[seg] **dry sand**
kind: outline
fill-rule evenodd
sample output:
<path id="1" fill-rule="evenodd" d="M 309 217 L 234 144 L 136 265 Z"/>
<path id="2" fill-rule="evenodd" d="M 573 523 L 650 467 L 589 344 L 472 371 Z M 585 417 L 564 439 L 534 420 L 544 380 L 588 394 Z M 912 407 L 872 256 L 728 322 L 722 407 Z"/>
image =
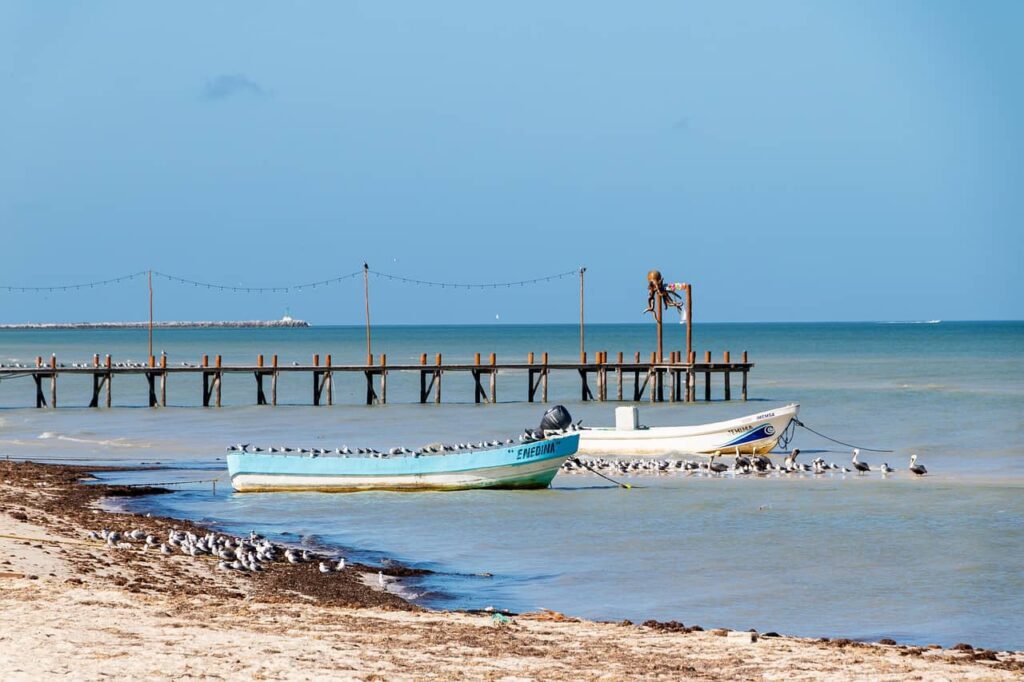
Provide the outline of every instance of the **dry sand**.
<path id="1" fill-rule="evenodd" d="M 577 621 L 555 613 L 523 614 L 501 623 L 491 615 L 425 611 L 365 585 L 358 567 L 324 577 L 311 566 L 274 565 L 257 579 L 216 571 L 211 562 L 186 556 L 114 549 L 87 539 L 87 528 L 147 528 L 155 531 L 190 525 L 179 521 L 113 514 L 94 508 L 100 495 L 126 491 L 75 483 L 81 472 L 65 467 L 0 463 L 0 676 L 5 680 L 132 678 L 381 679 L 748 679 L 997 680 L 1022 679 L 1024 655 L 1016 654 L 762 636 L 726 631 L 691 631 L 674 623 L 644 626 Z"/>

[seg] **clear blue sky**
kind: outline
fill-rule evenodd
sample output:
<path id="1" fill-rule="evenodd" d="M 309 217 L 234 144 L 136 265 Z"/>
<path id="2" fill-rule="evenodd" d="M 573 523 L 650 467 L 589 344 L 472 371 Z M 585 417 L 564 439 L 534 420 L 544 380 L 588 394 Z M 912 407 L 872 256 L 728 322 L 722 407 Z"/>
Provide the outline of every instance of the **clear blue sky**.
<path id="1" fill-rule="evenodd" d="M 605 322 L 640 321 L 649 267 L 695 285 L 697 317 L 716 321 L 1024 318 L 1024 43 L 1022 2 L 832 2 L 644 3 L 316 2 L 52 3 L 11 1 L 0 4 L 0 286 L 75 282 L 151 268 L 196 279 L 256 285 L 290 284 L 352 271 L 366 260 L 376 269 L 427 279 L 482 281 L 517 279 L 588 266 L 588 319 Z M 573 322 L 576 314 L 576 283 L 570 279 L 544 287 L 500 292 L 452 292 L 373 282 L 375 318 L 380 323 Z M 226 295 L 158 283 L 157 318 L 278 318 L 289 305 L 293 315 L 321 323 L 359 323 L 362 315 L 361 285 L 356 279 L 344 286 L 286 295 Z M 0 294 L 0 321 L 145 318 L 145 290 L 140 283 L 73 295 Z"/>

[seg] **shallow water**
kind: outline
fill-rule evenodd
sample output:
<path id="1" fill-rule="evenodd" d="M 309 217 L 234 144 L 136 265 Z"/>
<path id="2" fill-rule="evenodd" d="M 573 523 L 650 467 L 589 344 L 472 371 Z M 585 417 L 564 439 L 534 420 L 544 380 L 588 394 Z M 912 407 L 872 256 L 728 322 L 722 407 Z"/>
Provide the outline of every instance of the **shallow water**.
<path id="1" fill-rule="evenodd" d="M 673 619 L 709 626 L 751 627 L 808 635 L 880 638 L 919 643 L 964 641 L 997 648 L 1024 648 L 1024 384 L 1024 323 L 945 323 L 938 325 L 699 325 L 697 346 L 750 352 L 757 365 L 751 375 L 751 403 L 640 406 L 645 424 L 695 423 L 745 414 L 770 405 L 799 401 L 802 419 L 815 429 L 859 445 L 896 449 L 895 453 L 864 453 L 873 465 L 886 460 L 900 471 L 892 475 L 714 479 L 677 475 L 631 479 L 642 487 L 622 491 L 591 475 L 560 475 L 549 491 L 422 494 L 232 494 L 226 487 L 193 486 L 175 494 L 136 502 L 169 513 L 199 518 L 242 532 L 254 528 L 337 547 L 367 560 L 391 557 L 440 571 L 412 586 L 426 604 L 448 607 L 550 608 L 592 618 Z M 266 444 L 393 446 L 511 435 L 537 423 L 543 406 L 517 403 L 478 406 L 470 404 L 254 408 L 251 377 L 226 377 L 225 409 L 0 409 L 0 453 L 16 456 L 176 463 L 189 469 L 129 474 L 130 480 L 207 478 L 221 470 L 224 444 L 242 441 Z M 572 358 L 577 340 L 572 327 L 383 328 L 374 340 L 392 363 L 439 351 L 453 360 L 496 349 L 501 358 L 548 350 L 554 357 Z M 278 351 L 284 363 L 332 351 L 336 362 L 357 361 L 363 332 L 349 327 L 303 330 L 161 332 L 157 343 L 175 359 L 220 352 L 232 362 Z M 112 350 L 120 357 L 144 355 L 145 332 L 0 332 L 0 361 L 56 352 L 69 363 Z M 588 328 L 591 349 L 649 349 L 651 330 L 647 326 L 625 325 Z M 588 424 L 611 423 L 613 404 L 572 402 L 579 387 L 567 378 L 552 385 L 552 395 Z M 838 463 L 848 459 L 848 450 L 800 430 L 794 445 Z M 32 398 L 30 379 L 0 382 L 0 405 L 26 405 Z M 144 403 L 144 379 L 115 380 L 115 403 Z M 170 401 L 183 406 L 198 400 L 198 378 L 172 380 Z M 61 379 L 62 404 L 87 403 L 87 382 Z M 454 377 L 445 381 L 445 400 L 472 399 L 470 379 Z M 525 391 L 525 376 L 500 376 L 499 398 L 520 398 Z M 281 392 L 290 402 L 308 401 L 309 377 L 282 383 Z M 391 401 L 415 400 L 415 379 L 388 381 Z M 904 471 L 910 451 L 918 452 L 933 475 L 917 481 Z M 353 378 L 337 392 L 342 400 L 358 401 L 361 388 Z"/>

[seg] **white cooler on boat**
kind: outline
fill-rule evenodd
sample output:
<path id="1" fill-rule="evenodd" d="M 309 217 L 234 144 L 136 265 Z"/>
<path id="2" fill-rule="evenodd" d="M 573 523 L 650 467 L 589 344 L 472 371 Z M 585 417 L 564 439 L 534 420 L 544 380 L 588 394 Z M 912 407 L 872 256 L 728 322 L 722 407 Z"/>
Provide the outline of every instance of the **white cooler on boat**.
<path id="1" fill-rule="evenodd" d="M 639 412 L 638 408 L 634 406 L 630 407 L 615 407 L 615 429 L 618 431 L 636 431 L 639 427 Z"/>

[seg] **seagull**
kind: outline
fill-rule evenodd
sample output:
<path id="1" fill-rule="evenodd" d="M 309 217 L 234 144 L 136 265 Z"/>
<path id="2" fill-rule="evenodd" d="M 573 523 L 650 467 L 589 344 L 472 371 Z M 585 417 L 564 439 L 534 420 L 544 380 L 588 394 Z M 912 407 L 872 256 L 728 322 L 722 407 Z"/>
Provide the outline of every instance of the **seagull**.
<path id="1" fill-rule="evenodd" d="M 927 470 L 924 465 L 916 464 L 917 456 L 916 454 L 912 454 L 910 461 L 909 470 L 914 474 L 918 476 L 927 474 Z"/>
<path id="2" fill-rule="evenodd" d="M 340 558 L 335 568 L 336 571 L 342 571 L 345 567 L 345 563 L 346 563 L 344 558 Z"/>
<path id="3" fill-rule="evenodd" d="M 378 583 L 379 587 L 384 588 L 386 585 L 386 581 L 382 571 L 378 571 Z"/>
<path id="4" fill-rule="evenodd" d="M 880 471 L 884 474 L 892 473 L 894 471 L 887 463 L 883 463 L 880 468 Z"/>
<path id="5" fill-rule="evenodd" d="M 319 572 L 322 574 L 327 574 L 333 572 L 333 568 L 324 562 L 319 562 Z"/>
<path id="6" fill-rule="evenodd" d="M 858 461 L 858 457 L 860 453 L 859 449 L 854 449 L 852 458 L 851 462 L 856 470 L 861 473 L 870 471 L 870 467 L 867 463 Z"/>

